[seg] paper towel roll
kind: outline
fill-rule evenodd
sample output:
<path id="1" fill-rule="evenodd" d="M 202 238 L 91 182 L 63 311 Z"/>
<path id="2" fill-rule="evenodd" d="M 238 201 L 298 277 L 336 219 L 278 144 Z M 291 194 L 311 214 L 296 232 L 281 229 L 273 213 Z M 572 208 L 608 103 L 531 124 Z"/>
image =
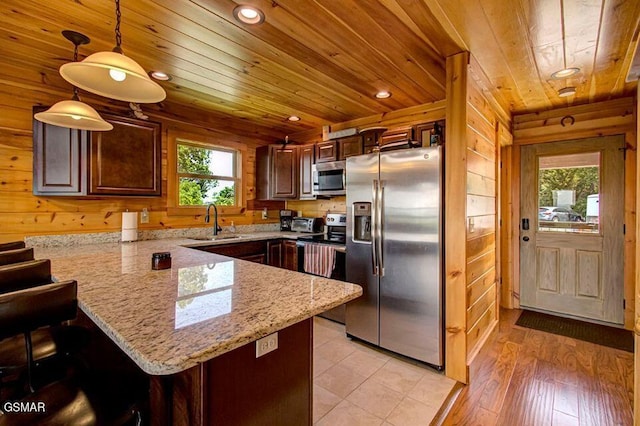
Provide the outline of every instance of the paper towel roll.
<path id="1" fill-rule="evenodd" d="M 137 216 L 138 216 L 137 212 L 122 212 L 122 228 L 121 237 L 122 241 L 137 241 L 137 222 L 138 224 Z"/>

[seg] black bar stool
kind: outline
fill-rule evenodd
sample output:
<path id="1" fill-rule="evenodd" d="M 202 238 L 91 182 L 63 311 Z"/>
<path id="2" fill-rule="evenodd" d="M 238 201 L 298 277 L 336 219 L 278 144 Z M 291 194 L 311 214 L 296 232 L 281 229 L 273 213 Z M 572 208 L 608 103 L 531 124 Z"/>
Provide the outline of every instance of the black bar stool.
<path id="1" fill-rule="evenodd" d="M 20 401 L 24 403 L 33 402 L 32 407 L 40 403 L 44 410 L 24 413 L 10 412 L 0 413 L 0 426 L 13 425 L 109 425 L 141 424 L 141 414 L 128 397 L 127 389 L 112 389 L 106 384 L 81 376 L 73 376 L 47 385 L 35 391 Z M 34 363 L 30 335 L 34 330 L 76 318 L 77 308 L 77 281 L 64 281 L 0 294 L 0 332 L 2 336 L 20 333 L 25 334 L 26 354 L 29 363 Z"/>
<path id="2" fill-rule="evenodd" d="M 76 353 L 89 342 L 89 332 L 82 327 L 74 326 L 59 326 L 34 330 L 30 331 L 28 344 L 32 346 L 30 352 L 34 359 L 30 363 L 24 349 L 25 341 L 22 335 L 15 333 L 6 333 L 4 330 L 0 331 L 0 383 L 2 387 L 21 385 L 20 374 L 27 370 L 27 385 L 29 389 L 33 389 L 32 367 L 41 365 L 46 362 L 52 362 L 54 358 Z M 49 259 L 22 262 L 0 266 L 0 294 L 8 293 L 27 288 L 32 288 L 52 283 L 51 268 Z M 53 375 L 54 379 L 61 376 L 62 372 Z M 50 368 L 49 372 L 54 373 Z"/>

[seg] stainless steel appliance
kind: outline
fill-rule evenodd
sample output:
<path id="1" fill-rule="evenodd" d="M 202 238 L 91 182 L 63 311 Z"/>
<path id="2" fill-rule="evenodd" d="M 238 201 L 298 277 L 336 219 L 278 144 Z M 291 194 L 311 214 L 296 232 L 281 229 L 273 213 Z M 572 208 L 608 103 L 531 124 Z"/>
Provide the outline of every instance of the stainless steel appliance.
<path id="1" fill-rule="evenodd" d="M 280 231 L 291 231 L 292 222 L 293 220 L 294 214 L 292 210 L 283 209 L 279 211 L 280 227 Z"/>
<path id="2" fill-rule="evenodd" d="M 313 195 L 328 196 L 345 195 L 346 191 L 345 182 L 345 169 L 346 163 L 343 159 L 342 161 L 337 161 L 314 164 L 312 167 L 312 178 L 313 184 L 312 191 Z"/>
<path id="3" fill-rule="evenodd" d="M 335 266 L 331 278 L 339 280 L 345 280 L 345 267 L 346 261 L 345 256 L 346 246 L 345 248 L 347 215 L 344 213 L 329 213 L 326 217 L 326 233 L 319 235 L 302 236 L 297 239 L 298 255 L 298 272 L 305 272 L 304 268 L 305 244 L 312 243 L 333 245 L 336 249 L 336 253 Z M 344 324 L 345 322 L 345 306 L 344 304 L 321 313 L 319 316 Z"/>
<path id="4" fill-rule="evenodd" d="M 299 217 L 295 217 L 292 219 L 291 230 L 295 232 L 315 233 L 322 232 L 323 221 L 322 218 Z"/>
<path id="5" fill-rule="evenodd" d="M 443 353 L 442 210 L 442 187 L 441 146 L 373 153 L 347 159 L 347 251 L 346 279 L 363 286 L 363 296 L 349 303 L 346 310 L 346 334 L 400 354 L 428 363 L 440 369 L 444 365 Z"/>

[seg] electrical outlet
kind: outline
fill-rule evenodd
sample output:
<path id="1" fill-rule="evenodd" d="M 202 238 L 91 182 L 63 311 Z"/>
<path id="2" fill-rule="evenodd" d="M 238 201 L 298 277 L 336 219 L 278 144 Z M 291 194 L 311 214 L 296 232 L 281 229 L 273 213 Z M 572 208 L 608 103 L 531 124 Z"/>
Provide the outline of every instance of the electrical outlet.
<path id="1" fill-rule="evenodd" d="M 140 224 L 149 223 L 149 213 L 147 209 L 148 208 L 143 208 L 140 217 Z"/>
<path id="2" fill-rule="evenodd" d="M 262 211 L 262 219 L 264 220 L 268 219 L 268 212 L 267 208 L 264 208 Z"/>
<path id="3" fill-rule="evenodd" d="M 278 334 L 277 332 L 262 338 L 256 341 L 256 358 L 257 358 L 275 350 L 278 348 Z"/>

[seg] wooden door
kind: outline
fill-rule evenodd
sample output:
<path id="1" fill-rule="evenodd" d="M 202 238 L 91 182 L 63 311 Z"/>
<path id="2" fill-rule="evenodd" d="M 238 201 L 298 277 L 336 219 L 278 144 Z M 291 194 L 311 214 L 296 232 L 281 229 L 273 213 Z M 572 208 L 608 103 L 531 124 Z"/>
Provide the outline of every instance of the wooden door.
<path id="1" fill-rule="evenodd" d="M 606 137 L 522 146 L 520 253 L 521 259 L 520 280 L 521 286 L 520 303 L 522 307 L 617 324 L 624 324 L 624 291 L 623 276 L 624 210 L 623 206 L 624 184 L 623 136 Z"/>
<path id="2" fill-rule="evenodd" d="M 318 142 L 316 145 L 316 162 L 319 163 L 332 161 L 336 161 L 338 159 L 337 146 L 337 141 L 327 141 L 325 142 Z"/>
<path id="3" fill-rule="evenodd" d="M 86 163 L 87 149 L 89 131 L 73 129 L 47 124 L 33 119 L 33 195 L 48 195 L 81 196 L 87 194 L 86 173 Z M 48 108 L 36 106 L 33 110 L 34 114 L 45 110 Z"/>
<path id="4" fill-rule="evenodd" d="M 363 154 L 363 139 L 361 135 L 358 135 L 349 137 L 338 139 L 339 147 L 339 160 L 345 160 L 347 157 L 359 155 Z"/>
<path id="5" fill-rule="evenodd" d="M 271 199 L 292 198 L 297 198 L 298 182 L 297 177 L 298 169 L 297 147 L 291 146 L 283 148 L 279 146 L 270 146 L 270 152 L 272 164 L 271 173 Z"/>
<path id="6" fill-rule="evenodd" d="M 160 123 L 112 115 L 103 113 L 103 118 L 114 126 L 113 130 L 106 132 L 91 132 L 89 175 L 89 195 L 96 195 L 161 196 L 162 189 L 161 156 L 162 148 Z"/>
<path id="7" fill-rule="evenodd" d="M 314 163 L 314 152 L 315 144 L 310 144 L 299 147 L 299 155 L 300 163 L 299 168 L 300 172 L 299 181 L 300 185 L 299 192 L 299 199 L 313 199 L 317 198 L 313 194 L 313 174 L 312 167 Z"/>

